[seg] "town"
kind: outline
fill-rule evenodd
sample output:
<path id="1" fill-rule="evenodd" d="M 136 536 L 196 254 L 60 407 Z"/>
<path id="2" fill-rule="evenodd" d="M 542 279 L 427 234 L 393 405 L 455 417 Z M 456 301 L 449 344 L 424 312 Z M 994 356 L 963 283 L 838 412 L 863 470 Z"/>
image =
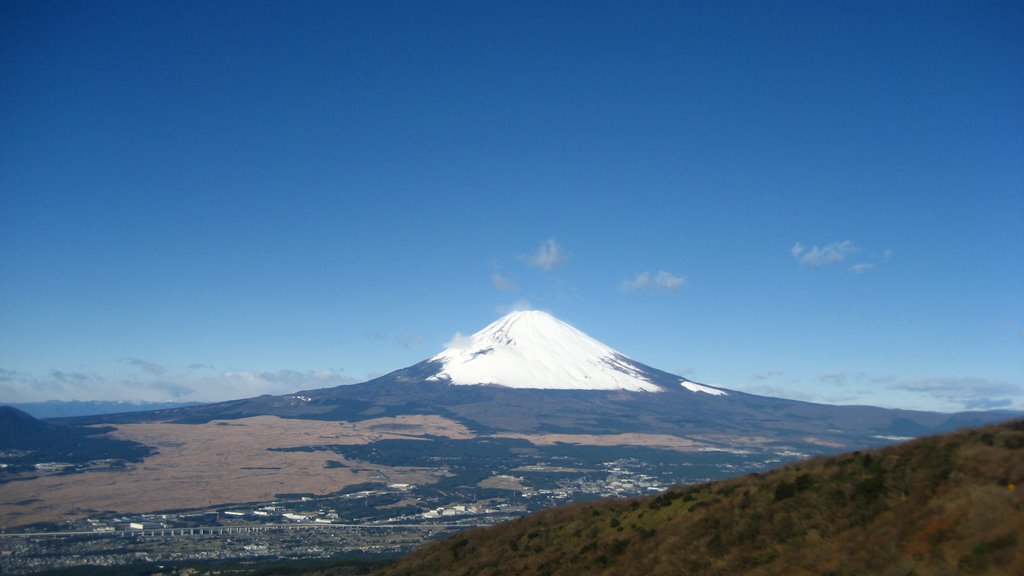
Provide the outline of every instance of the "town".
<path id="1" fill-rule="evenodd" d="M 747 460 L 743 465 L 724 459 L 710 466 L 660 466 L 643 459 L 624 458 L 586 463 L 558 458 L 538 460 L 507 469 L 480 471 L 481 481 L 450 485 L 372 484 L 329 495 L 286 494 L 271 502 L 221 505 L 213 508 L 133 515 L 100 513 L 66 523 L 23 527 L 0 534 L 0 574 L 29 574 L 43 570 L 81 566 L 116 566 L 170 563 L 198 563 L 227 560 L 250 563 L 291 559 L 324 559 L 354 555 L 369 557 L 401 554 L 428 540 L 471 528 L 507 521 L 536 510 L 570 502 L 601 498 L 635 496 L 660 492 L 672 484 L 700 482 L 766 467 L 792 455 L 780 455 L 767 461 Z M 680 473 L 686 467 L 694 467 L 695 476 Z"/>

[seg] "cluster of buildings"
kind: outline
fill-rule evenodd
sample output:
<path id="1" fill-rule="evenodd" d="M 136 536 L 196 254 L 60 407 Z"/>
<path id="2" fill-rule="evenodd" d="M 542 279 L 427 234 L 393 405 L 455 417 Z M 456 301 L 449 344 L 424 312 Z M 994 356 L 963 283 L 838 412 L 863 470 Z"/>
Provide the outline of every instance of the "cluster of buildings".
<path id="1" fill-rule="evenodd" d="M 678 478 L 679 470 L 631 459 L 589 462 L 567 462 L 541 456 L 533 461 L 502 469 L 491 469 L 487 481 L 465 485 L 452 482 L 447 485 L 380 484 L 352 492 L 322 496 L 298 495 L 273 502 L 225 505 L 203 510 L 161 514 L 103 515 L 50 527 L 35 527 L 15 533 L 0 534 L 0 574 L 28 574 L 40 570 L 89 564 L 111 566 L 143 562 L 183 562 L 233 559 L 241 561 L 290 558 L 323 558 L 342 553 L 406 552 L 426 540 L 475 526 L 489 525 L 521 516 L 532 511 L 580 499 L 641 495 L 662 491 L 667 487 L 666 478 Z M 479 478 L 482 470 L 474 470 L 467 476 Z M 695 475 L 686 479 L 695 482 L 706 480 Z"/>

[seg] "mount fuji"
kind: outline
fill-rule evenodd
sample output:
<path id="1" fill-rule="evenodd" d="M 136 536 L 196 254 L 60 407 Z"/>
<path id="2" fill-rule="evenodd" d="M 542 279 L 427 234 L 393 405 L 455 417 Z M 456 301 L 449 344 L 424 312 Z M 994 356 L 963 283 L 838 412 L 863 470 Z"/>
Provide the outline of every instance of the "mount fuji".
<path id="1" fill-rule="evenodd" d="M 636 362 L 571 326 L 542 311 L 522 311 L 509 314 L 468 338 L 458 340 L 443 352 L 427 361 L 441 364 L 441 370 L 426 380 L 446 382 L 456 385 L 490 384 L 519 389 L 614 390 L 637 392 L 664 392 L 663 385 L 672 380 L 690 390 L 725 396 L 725 391 L 696 384 L 686 379 L 672 376 Z"/>
<path id="2" fill-rule="evenodd" d="M 264 415 L 292 418 L 355 421 L 406 415 L 435 415 L 454 420 L 477 433 L 605 435 L 640 434 L 698 439 L 707 449 L 775 450 L 793 448 L 805 453 L 826 453 L 887 443 L 897 438 L 923 435 L 1006 419 L 1006 414 L 984 412 L 940 413 L 861 406 L 826 405 L 762 396 L 703 384 L 639 363 L 543 311 L 516 311 L 501 318 L 470 336 L 455 338 L 445 350 L 421 362 L 363 383 L 147 413 L 172 422 L 192 423 Z M 138 421 L 140 415 L 104 416 L 102 422 Z"/>

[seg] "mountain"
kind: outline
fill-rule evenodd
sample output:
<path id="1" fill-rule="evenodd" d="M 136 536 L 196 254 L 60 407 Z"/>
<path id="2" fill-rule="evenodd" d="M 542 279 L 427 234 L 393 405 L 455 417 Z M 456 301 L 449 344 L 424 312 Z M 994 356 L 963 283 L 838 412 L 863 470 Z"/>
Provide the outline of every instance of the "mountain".
<path id="1" fill-rule="evenodd" d="M 480 434 L 663 435 L 692 439 L 695 449 L 773 452 L 790 449 L 813 454 L 885 444 L 900 439 L 1007 419 L 1005 414 L 985 412 L 941 413 L 860 406 L 834 406 L 754 395 L 699 383 L 637 362 L 542 311 L 521 311 L 510 313 L 469 337 L 461 338 L 440 353 L 424 361 L 361 384 L 303 391 L 281 396 L 268 396 L 140 414 L 112 415 L 83 420 L 98 423 L 134 422 L 155 418 L 188 424 L 264 415 L 292 418 L 357 421 L 372 418 L 432 414 L 455 420 Z"/>
<path id="2" fill-rule="evenodd" d="M 800 462 L 768 473 L 670 490 L 657 496 L 597 502 L 550 509 L 499 526 L 471 531 L 428 545 L 381 572 L 382 576 L 475 574 L 480 576 L 521 574 L 610 575 L 709 574 L 768 575 L 778 574 L 979 575 L 1024 574 L 1024 421 L 1019 421 L 920 440 L 886 448 Z"/>
<path id="3" fill-rule="evenodd" d="M 33 444 L 41 444 L 47 442 L 46 435 L 57 427 L 34 418 L 24 411 L 10 406 L 0 406 L 0 448 L 8 448 Z"/>
<path id="4" fill-rule="evenodd" d="M 569 325 L 542 311 L 522 311 L 509 314 L 468 338 L 463 339 L 427 361 L 438 364 L 441 370 L 427 377 L 428 381 L 446 382 L 455 385 L 495 385 L 518 389 L 611 390 L 653 392 L 665 391 L 655 382 L 661 379 L 655 371 L 634 361 Z"/>
<path id="5" fill-rule="evenodd" d="M 31 469 L 37 464 L 45 462 L 67 465 L 81 464 L 100 459 L 130 461 L 138 461 L 151 452 L 149 448 L 135 442 L 109 438 L 101 435 L 113 429 L 50 422 L 37 419 L 25 412 L 9 406 L 0 406 L 0 482 L 5 482 L 10 474 Z"/>
<path id="6" fill-rule="evenodd" d="M 200 404 L 193 402 L 140 402 L 118 401 L 61 401 L 52 400 L 43 402 L 15 403 L 10 405 L 39 419 L 60 418 L 130 412 L 148 411 L 196 405 Z"/>

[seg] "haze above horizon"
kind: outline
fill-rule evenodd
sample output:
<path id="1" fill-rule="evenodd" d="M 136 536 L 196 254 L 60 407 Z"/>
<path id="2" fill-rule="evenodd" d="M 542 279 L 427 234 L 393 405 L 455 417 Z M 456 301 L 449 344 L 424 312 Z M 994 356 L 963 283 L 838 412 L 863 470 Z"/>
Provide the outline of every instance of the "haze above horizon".
<path id="1" fill-rule="evenodd" d="M 802 400 L 936 410 L 1024 408 L 1024 74 L 1024 6 L 1015 2 L 709 3 L 615 2 L 172 2 L 0 2 L 0 403 L 63 400 L 213 401 L 359 382 L 434 356 L 458 333 L 474 333 L 510 309 L 543 309 L 640 362 L 708 385 Z"/>

